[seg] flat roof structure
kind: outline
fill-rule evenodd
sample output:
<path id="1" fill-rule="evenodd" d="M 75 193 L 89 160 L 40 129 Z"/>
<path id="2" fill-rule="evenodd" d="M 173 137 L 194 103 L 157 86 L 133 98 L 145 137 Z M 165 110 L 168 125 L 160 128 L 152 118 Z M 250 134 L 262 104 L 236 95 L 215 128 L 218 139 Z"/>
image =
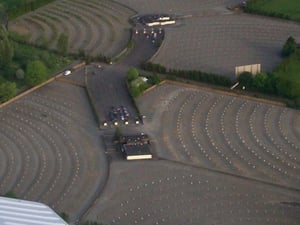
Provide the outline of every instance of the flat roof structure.
<path id="1" fill-rule="evenodd" d="M 152 157 L 152 155 L 149 147 L 148 144 L 139 144 L 135 145 L 123 145 L 122 147 L 122 151 L 123 151 L 125 155 L 127 160 L 131 160 L 146 159 L 151 159 Z"/>
<path id="2" fill-rule="evenodd" d="M 3 225 L 69 225 L 65 221 L 54 212 L 51 208 L 46 205 L 42 203 L 30 201 L 4 197 L 0 197 L 0 224 Z"/>
<path id="3" fill-rule="evenodd" d="M 121 138 L 121 150 L 125 156 L 127 160 L 131 160 L 148 159 L 152 159 L 152 154 L 150 150 L 150 141 L 148 135 L 142 134 L 141 135 L 123 136 Z"/>

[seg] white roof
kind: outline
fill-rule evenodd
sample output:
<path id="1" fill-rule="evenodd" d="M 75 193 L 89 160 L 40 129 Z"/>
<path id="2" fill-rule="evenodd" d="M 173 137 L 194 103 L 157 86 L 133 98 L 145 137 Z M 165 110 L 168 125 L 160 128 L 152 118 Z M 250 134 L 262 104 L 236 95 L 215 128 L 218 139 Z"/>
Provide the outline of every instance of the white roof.
<path id="1" fill-rule="evenodd" d="M 4 197 L 0 197 L 0 224 L 3 225 L 67 225 L 67 223 L 62 219 L 49 207 L 44 204 L 36 202 L 22 200 Z"/>

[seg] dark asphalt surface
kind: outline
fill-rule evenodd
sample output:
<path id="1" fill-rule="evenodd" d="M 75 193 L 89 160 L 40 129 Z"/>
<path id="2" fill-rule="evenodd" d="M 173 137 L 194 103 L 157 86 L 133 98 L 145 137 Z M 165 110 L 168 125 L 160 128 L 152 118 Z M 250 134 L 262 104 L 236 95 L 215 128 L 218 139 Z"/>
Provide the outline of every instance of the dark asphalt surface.
<path id="1" fill-rule="evenodd" d="M 134 67 L 139 68 L 140 64 L 148 60 L 156 51 L 158 47 L 157 42 L 163 34 L 163 32 L 156 36 L 156 42 L 153 43 L 153 37 L 154 33 L 151 34 L 151 29 L 144 34 L 142 29 L 137 35 L 134 31 L 133 38 L 135 44 L 132 50 L 128 53 L 124 59 L 110 65 L 106 64 L 102 64 L 100 68 L 96 65 L 87 66 L 87 83 L 100 121 L 100 126 L 105 121 L 109 121 L 108 114 L 112 107 L 118 108 L 116 107 L 124 106 L 127 108 L 130 115 L 129 120 L 129 124 L 134 124 L 138 114 L 134 106 L 126 85 L 126 74 L 130 67 Z M 113 126 L 111 121 L 108 126 Z M 123 122 L 120 119 L 119 124 Z"/>

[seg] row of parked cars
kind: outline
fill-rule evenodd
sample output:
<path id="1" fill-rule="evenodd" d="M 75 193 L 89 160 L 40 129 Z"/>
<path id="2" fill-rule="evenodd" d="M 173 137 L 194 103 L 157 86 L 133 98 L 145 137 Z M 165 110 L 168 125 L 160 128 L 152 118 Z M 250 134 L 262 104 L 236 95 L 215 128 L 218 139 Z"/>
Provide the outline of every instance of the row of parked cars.
<path id="1" fill-rule="evenodd" d="M 108 121 L 114 124 L 114 125 L 118 125 L 120 121 L 126 125 L 128 124 L 128 122 L 130 115 L 126 107 L 121 105 L 122 106 L 116 107 L 112 106 L 109 111 L 108 114 Z M 107 125 L 107 122 L 105 122 L 104 125 Z"/>
<path id="2" fill-rule="evenodd" d="M 139 124 L 144 121 L 143 120 L 144 117 L 141 118 L 137 117 L 135 119 L 131 119 L 130 116 L 130 115 L 126 107 L 121 105 L 122 106 L 116 107 L 111 107 L 108 112 L 107 117 L 107 121 L 106 119 L 103 123 L 103 126 L 107 126 L 110 124 L 116 126 L 120 125 L 121 124 L 127 125 L 129 124 L 129 120 L 130 118 L 132 122 L 133 120 L 135 124 Z"/>

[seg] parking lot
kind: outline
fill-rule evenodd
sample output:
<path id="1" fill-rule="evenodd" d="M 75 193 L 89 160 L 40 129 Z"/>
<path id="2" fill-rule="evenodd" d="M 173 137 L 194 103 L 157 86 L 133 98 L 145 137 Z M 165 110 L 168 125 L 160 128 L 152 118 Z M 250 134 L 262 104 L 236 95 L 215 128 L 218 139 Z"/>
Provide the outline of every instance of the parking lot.
<path id="1" fill-rule="evenodd" d="M 138 104 L 141 111 L 146 117 L 144 124 L 145 130 L 154 137 L 158 156 L 164 158 L 192 164 L 244 176 L 263 180 L 295 188 L 299 187 L 300 179 L 298 175 L 300 171 L 299 154 L 300 144 L 300 116 L 299 111 L 229 95 L 171 83 L 166 83 L 145 94 L 138 99 Z"/>
<path id="2" fill-rule="evenodd" d="M 215 173 L 197 168 L 163 160 L 157 161 L 129 162 L 115 161 L 111 164 L 110 179 L 105 190 L 86 218 L 89 220 L 95 220 L 100 221 L 105 224 L 141 224 L 154 225 L 165 224 L 180 225 L 184 224 L 197 225 L 201 224 L 206 225 L 216 224 L 231 225 L 239 225 L 243 224 L 248 225 L 280 225 L 284 224 L 289 225 L 298 225 L 300 218 L 299 214 L 300 210 L 299 207 L 292 207 L 293 202 L 299 202 L 300 198 L 299 192 L 295 192 L 257 182 L 226 175 Z"/>
<path id="3" fill-rule="evenodd" d="M 66 212 L 72 220 L 76 218 L 89 206 L 96 193 L 103 188 L 108 172 L 108 166 L 103 144 L 99 136 L 99 132 L 86 92 L 84 88 L 58 81 L 55 81 L 0 109 L 0 119 L 1 123 L 0 130 L 0 193 L 4 194 L 12 190 L 19 198 L 46 203 L 58 212 Z"/>
<path id="4" fill-rule="evenodd" d="M 119 52 L 125 45 L 131 31 L 134 47 L 117 61 L 107 64 L 97 62 L 71 72 L 0 109 L 0 193 L 14 192 L 20 198 L 46 203 L 58 213 L 66 212 L 73 223 L 84 215 L 84 219 L 106 224 L 132 225 L 136 224 L 189 225 L 298 225 L 300 220 L 300 160 L 300 113 L 296 110 L 211 89 L 166 81 L 137 98 L 137 106 L 144 117 L 143 124 L 136 125 L 138 114 L 126 86 L 126 74 L 130 67 L 137 67 L 148 60 L 174 69 L 197 69 L 224 74 L 233 79 L 233 67 L 240 64 L 261 63 L 263 70 L 270 70 L 281 60 L 279 53 L 284 42 L 289 35 L 300 37 L 299 23 L 230 12 L 225 8 L 242 0 L 139 0 L 118 0 L 114 2 L 105 1 L 76 2 L 78 7 L 64 24 L 57 23 L 61 32 L 70 21 L 70 42 L 84 46 L 91 54 Z M 115 148 L 114 135 L 117 125 L 124 135 L 133 135 L 144 133 L 149 135 L 153 160 L 127 162 Z M 135 12 L 129 8 L 135 9 L 141 15 L 150 14 L 173 15 L 178 16 L 183 20 L 174 27 L 160 28 L 147 28 L 141 24 L 136 26 L 129 32 L 127 18 Z M 97 36 L 88 37 L 95 28 Z M 54 6 L 54 17 L 60 18 Z M 82 10 L 80 2 L 90 11 Z M 76 36 L 77 28 L 82 28 L 81 33 Z M 49 30 L 32 27 L 46 32 L 50 34 Z M 113 24 L 122 23 L 111 30 Z M 106 18 L 111 18 L 116 22 L 111 23 Z M 35 23 L 45 23 L 37 18 Z M 101 10 L 107 17 L 98 14 Z"/>

